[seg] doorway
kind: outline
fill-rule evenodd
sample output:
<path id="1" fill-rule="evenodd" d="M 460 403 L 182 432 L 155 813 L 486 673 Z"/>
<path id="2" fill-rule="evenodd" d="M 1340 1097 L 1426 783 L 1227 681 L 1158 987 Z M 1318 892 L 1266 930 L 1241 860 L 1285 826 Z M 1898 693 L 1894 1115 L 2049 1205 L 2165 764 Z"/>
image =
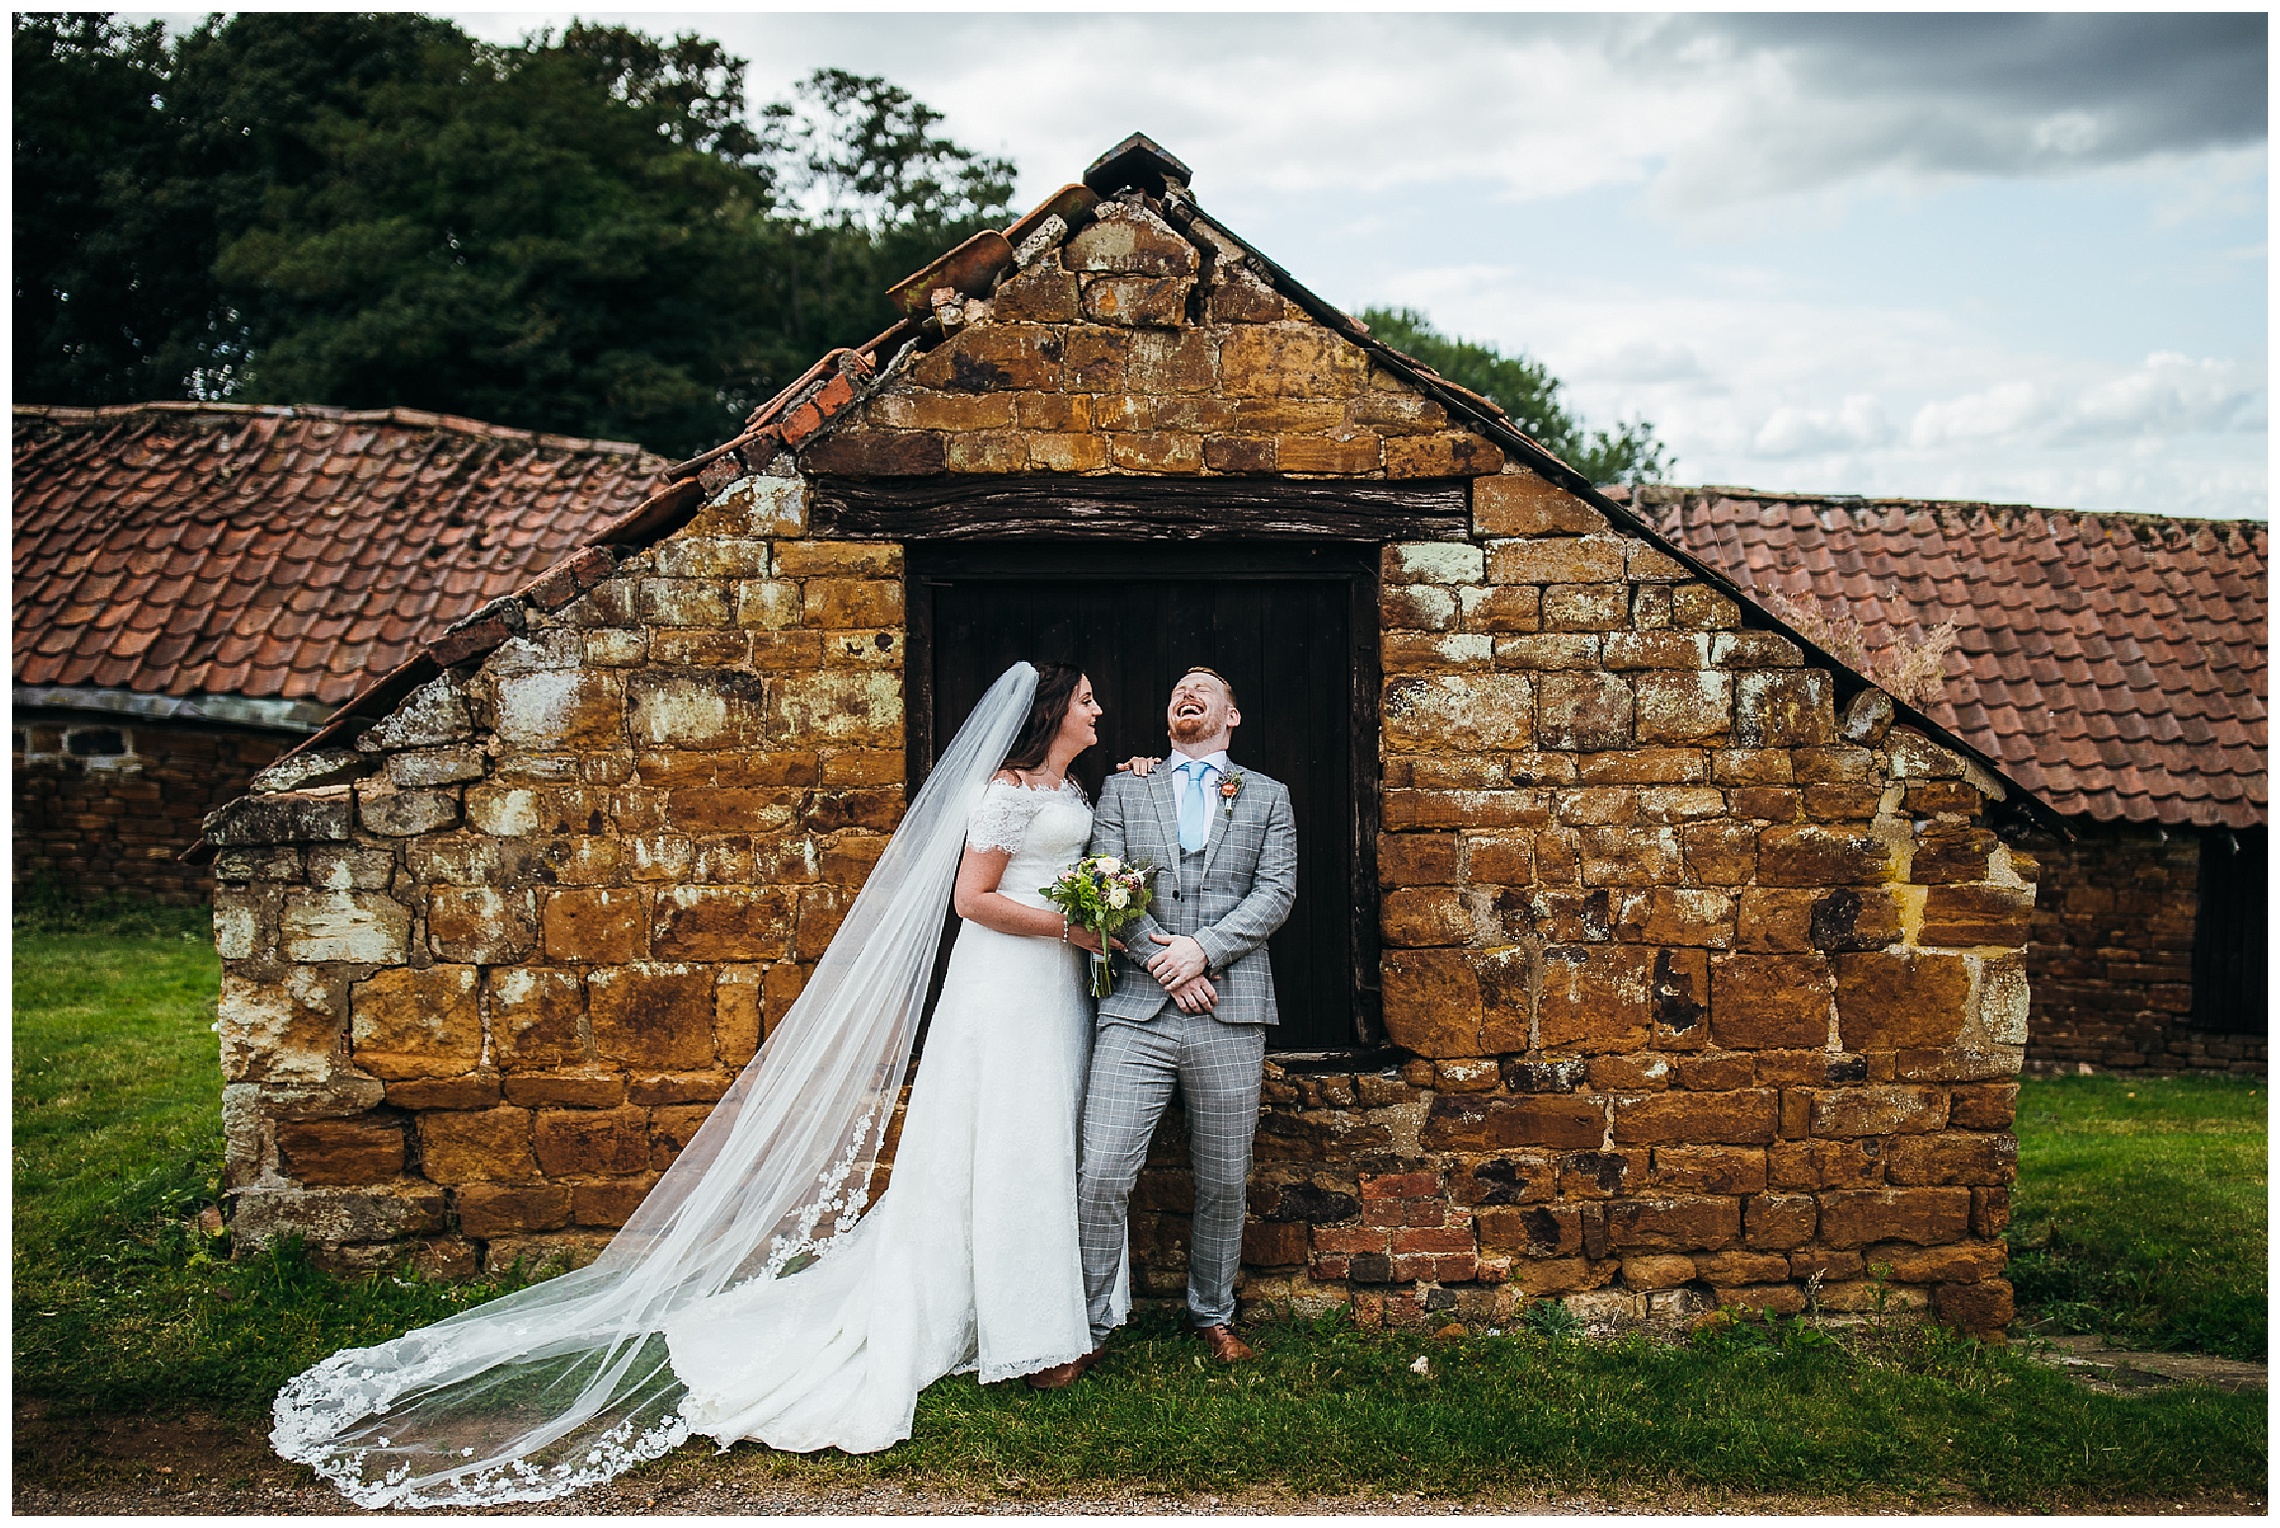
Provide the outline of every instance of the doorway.
<path id="1" fill-rule="evenodd" d="M 1269 945 L 1281 1019 L 1268 1044 L 1283 1057 L 1350 1053 L 1379 1042 L 1374 848 L 1377 824 L 1377 551 L 1371 546 L 1303 544 L 1256 546 L 1089 544 L 1015 544 L 909 543 L 909 773 L 914 787 L 987 687 L 1016 659 L 1075 662 L 1086 670 L 1104 707 L 1100 743 L 1072 771 L 1096 799 L 1102 778 L 1117 759 L 1167 752 L 1163 706 L 1173 683 L 1193 663 L 1227 675 L 1243 713 L 1229 755 L 1289 786 L 1299 839 L 1299 886 L 1293 913 Z"/>

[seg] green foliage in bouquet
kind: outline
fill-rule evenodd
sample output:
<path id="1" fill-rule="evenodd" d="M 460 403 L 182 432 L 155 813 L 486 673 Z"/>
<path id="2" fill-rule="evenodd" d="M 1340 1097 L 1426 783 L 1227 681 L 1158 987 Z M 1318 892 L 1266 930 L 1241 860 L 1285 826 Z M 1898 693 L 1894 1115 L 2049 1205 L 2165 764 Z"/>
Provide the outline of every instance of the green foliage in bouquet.
<path id="1" fill-rule="evenodd" d="M 1102 950 L 1092 953 L 1090 989 L 1094 997 L 1105 997 L 1113 987 L 1107 941 L 1146 913 L 1152 901 L 1155 867 L 1143 862 L 1128 862 L 1113 856 L 1092 856 L 1079 861 L 1039 892 L 1064 913 L 1072 925 L 1093 931 L 1100 939 Z"/>

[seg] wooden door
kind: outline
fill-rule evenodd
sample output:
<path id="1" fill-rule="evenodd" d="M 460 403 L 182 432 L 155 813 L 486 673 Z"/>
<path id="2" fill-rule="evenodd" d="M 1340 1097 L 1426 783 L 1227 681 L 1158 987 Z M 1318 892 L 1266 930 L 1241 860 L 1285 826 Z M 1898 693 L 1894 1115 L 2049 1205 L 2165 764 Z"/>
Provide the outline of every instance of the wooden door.
<path id="1" fill-rule="evenodd" d="M 1229 756 L 1288 785 L 1300 840 L 1298 896 L 1291 917 L 1269 944 L 1281 1018 L 1269 1048 L 1284 1054 L 1352 1050 L 1377 1038 L 1374 848 L 1376 784 L 1375 549 L 1321 546 L 1205 549 L 1130 546 L 988 546 L 968 544 L 910 547 L 910 717 L 913 778 L 920 778 L 987 687 L 1016 659 L 1075 662 L 1087 672 L 1103 707 L 1101 746 L 1079 759 L 1074 772 L 1094 795 L 1114 760 L 1168 751 L 1164 710 L 1171 686 L 1191 663 L 1217 668 L 1234 685 L 1242 717 Z"/>

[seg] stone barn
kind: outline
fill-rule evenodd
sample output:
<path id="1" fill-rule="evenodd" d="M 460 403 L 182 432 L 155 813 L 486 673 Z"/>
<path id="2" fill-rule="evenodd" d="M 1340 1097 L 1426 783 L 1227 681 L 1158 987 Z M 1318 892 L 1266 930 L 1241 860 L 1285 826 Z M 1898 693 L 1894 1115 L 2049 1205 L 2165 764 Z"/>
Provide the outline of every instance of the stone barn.
<path id="1" fill-rule="evenodd" d="M 1273 1042 L 1246 1239 L 1246 1311 L 1352 1309 L 1364 1324 L 1404 1328 L 1507 1323 L 1531 1299 L 1561 1297 L 1597 1330 L 1684 1323 L 1718 1306 L 1860 1312 L 1876 1300 L 1992 1334 L 2012 1313 L 2003 1261 L 2036 863 L 1998 834 L 2047 815 L 1995 762 L 1789 633 L 1733 584 L 1526 437 L 1495 408 L 1380 343 L 1202 210 L 1176 159 L 1134 138 L 1011 227 L 957 247 L 892 293 L 904 316 L 870 343 L 830 355 L 625 520 L 421 652 L 212 818 L 230 1200 L 240 1247 L 296 1231 L 346 1267 L 411 1256 L 447 1271 L 589 1256 L 624 1218 L 794 999 L 932 758 L 985 679 L 1017 655 L 1083 662 L 1107 703 L 1103 755 L 1162 747 L 1160 698 L 1188 662 L 1221 667 L 1244 699 L 1236 757 L 1291 782 L 1302 837 L 1300 907 L 1272 949 L 1286 1022 Z M 1133 1256 L 1143 1294 L 1178 1289 L 1189 1199 L 1174 1120 L 1136 1197 Z"/>
<path id="2" fill-rule="evenodd" d="M 208 812 L 246 792 L 260 770 L 417 651 L 423 637 L 513 590 L 644 499 L 668 463 L 631 445 L 555 437 L 403 409 L 376 411 L 156 402 L 98 409 L 18 406 L 14 412 L 14 881 L 51 880 L 76 895 L 128 894 L 181 904 L 206 900 L 207 873 L 180 861 Z"/>
<path id="3" fill-rule="evenodd" d="M 1751 589 L 1815 602 L 1858 620 L 1873 642 L 1952 621 L 1959 639 L 1944 661 L 1943 693 L 1925 708 L 2064 817 L 2070 838 L 2038 833 L 2025 842 L 2043 868 L 2026 957 L 2032 992 L 2027 1069 L 2265 1072 L 2267 1039 L 2267 528 L 2262 521 L 2211 521 L 1968 503 L 1817 498 L 1726 489 L 1647 488 L 1635 507 L 1674 540 Z"/>

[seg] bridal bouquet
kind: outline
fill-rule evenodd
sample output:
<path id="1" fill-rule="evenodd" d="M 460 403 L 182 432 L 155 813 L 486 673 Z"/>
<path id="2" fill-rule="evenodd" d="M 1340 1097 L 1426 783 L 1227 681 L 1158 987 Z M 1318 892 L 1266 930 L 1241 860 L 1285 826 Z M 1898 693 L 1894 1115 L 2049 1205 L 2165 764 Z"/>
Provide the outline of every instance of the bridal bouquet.
<path id="1" fill-rule="evenodd" d="M 1140 918 L 1150 906 L 1155 866 L 1124 861 L 1114 856 L 1094 856 L 1079 860 L 1039 893 L 1063 912 L 1071 924 L 1098 934 L 1102 949 L 1090 954 L 1092 996 L 1106 997 L 1113 986 L 1107 943 L 1110 937 Z"/>

